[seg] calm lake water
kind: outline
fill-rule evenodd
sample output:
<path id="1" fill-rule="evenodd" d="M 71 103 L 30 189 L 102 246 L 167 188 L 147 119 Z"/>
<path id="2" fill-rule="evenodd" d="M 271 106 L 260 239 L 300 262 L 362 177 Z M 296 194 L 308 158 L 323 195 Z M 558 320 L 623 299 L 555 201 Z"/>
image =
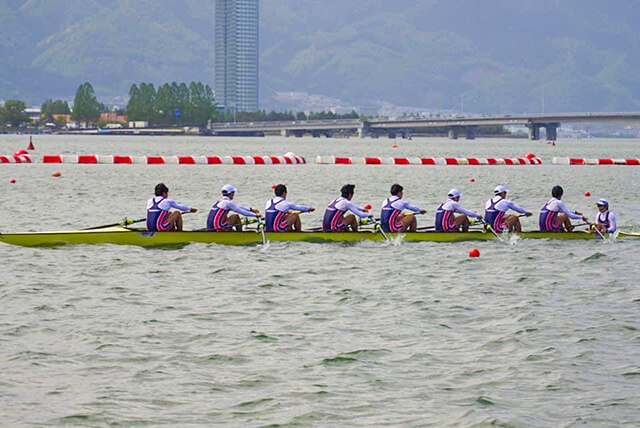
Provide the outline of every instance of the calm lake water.
<path id="1" fill-rule="evenodd" d="M 640 425 L 640 242 L 522 240 L 511 245 L 499 242 L 457 243 L 364 243 L 348 244 L 272 243 L 267 247 L 230 247 L 196 244 L 173 250 L 104 245 L 35 249 L 1 245 L 0 310 L 0 426 L 251 426 L 416 426 L 611 427 Z M 355 203 L 379 206 L 394 181 L 404 185 L 406 198 L 430 211 L 418 223 L 431 226 L 435 209 L 452 186 L 461 189 L 463 205 L 479 211 L 497 183 L 507 185 L 515 202 L 537 213 L 556 183 L 564 186 L 566 203 L 593 218 L 596 198 L 607 196 L 623 230 L 640 230 L 640 167 L 552 166 L 551 157 L 640 157 L 640 140 L 560 140 L 556 147 L 524 140 L 464 140 L 428 139 L 400 140 L 396 150 L 388 139 L 180 138 L 35 136 L 36 154 L 280 155 L 291 150 L 311 162 L 300 166 L 0 165 L 0 201 L 4 214 L 0 224 L 2 232 L 87 227 L 141 216 L 157 181 L 165 181 L 175 199 L 201 209 L 185 219 L 185 229 L 203 227 L 209 208 L 227 181 L 238 187 L 237 202 L 263 209 L 273 183 L 287 183 L 290 200 L 319 207 L 318 212 L 303 216 L 303 225 L 319 226 L 324 208 L 346 182 L 356 184 Z M 373 156 L 518 156 L 533 151 L 546 162 L 540 166 L 348 166 L 312 164 L 316 155 Z M 27 136 L 0 136 L 0 155 L 27 147 Z M 472 246 L 482 251 L 478 260 L 467 257 Z M 536 218 L 524 220 L 524 229 L 534 229 Z"/>

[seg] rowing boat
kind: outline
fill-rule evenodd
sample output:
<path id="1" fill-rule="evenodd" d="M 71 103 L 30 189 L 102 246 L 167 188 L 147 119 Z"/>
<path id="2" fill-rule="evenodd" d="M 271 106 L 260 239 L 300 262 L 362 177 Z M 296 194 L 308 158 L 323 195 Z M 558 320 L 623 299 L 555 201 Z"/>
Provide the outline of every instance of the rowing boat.
<path id="1" fill-rule="evenodd" d="M 261 233 L 255 231 L 231 232 L 184 231 L 180 232 L 147 232 L 146 230 L 129 228 L 120 226 L 113 226 L 99 229 L 17 233 L 13 234 L 0 234 L 0 241 L 8 244 L 31 247 L 36 246 L 53 246 L 71 244 L 109 244 L 147 246 L 166 246 L 185 245 L 191 243 L 211 243 L 227 245 L 249 245 L 262 243 Z M 374 231 L 369 231 L 334 233 L 310 231 L 302 232 L 266 233 L 266 240 L 274 242 L 284 241 L 327 242 L 383 241 L 386 237 Z M 457 232 L 409 232 L 401 234 L 388 234 L 390 239 L 396 239 L 409 242 L 425 242 L 489 241 L 497 239 L 493 234 L 481 231 Z M 585 231 L 576 231 L 567 233 L 530 231 L 516 234 L 519 238 L 530 239 L 560 239 L 567 240 L 594 239 L 594 235 L 590 234 Z M 640 238 L 640 233 L 620 232 L 617 238 Z"/>

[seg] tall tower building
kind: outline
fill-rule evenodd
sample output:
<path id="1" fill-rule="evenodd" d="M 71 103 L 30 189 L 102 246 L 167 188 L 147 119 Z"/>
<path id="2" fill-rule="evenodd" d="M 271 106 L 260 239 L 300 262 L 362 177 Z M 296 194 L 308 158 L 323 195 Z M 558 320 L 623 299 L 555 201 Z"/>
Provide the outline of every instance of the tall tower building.
<path id="1" fill-rule="evenodd" d="M 238 111 L 256 111 L 258 107 L 258 57 L 259 35 L 258 30 L 259 0 L 215 0 L 215 72 L 214 89 L 217 103 L 227 110 Z"/>

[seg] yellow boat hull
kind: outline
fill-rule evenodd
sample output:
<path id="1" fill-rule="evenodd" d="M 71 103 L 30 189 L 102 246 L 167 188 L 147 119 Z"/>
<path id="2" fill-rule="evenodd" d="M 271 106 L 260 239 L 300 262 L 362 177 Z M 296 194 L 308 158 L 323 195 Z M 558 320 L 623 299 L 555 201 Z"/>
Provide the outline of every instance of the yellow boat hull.
<path id="1" fill-rule="evenodd" d="M 153 233 L 116 226 L 102 229 L 41 232 L 29 232 L 13 234 L 0 234 L 0 242 L 27 247 L 88 244 L 110 244 L 144 246 L 178 246 L 193 243 L 212 243 L 226 245 L 253 245 L 262 243 L 261 234 L 255 231 L 237 232 L 203 232 L 193 231 Z M 266 233 L 266 240 L 274 242 L 282 241 L 295 242 L 333 242 L 382 241 L 386 239 L 379 233 L 369 231 L 336 233 L 308 231 L 304 232 Z M 399 234 L 389 234 L 390 239 L 399 239 L 409 242 L 448 242 L 471 241 L 488 241 L 497 239 L 491 232 L 471 231 L 466 233 L 418 232 Z M 593 239 L 598 237 L 583 231 L 568 233 L 538 232 L 521 232 L 518 237 L 528 239 Z M 638 233 L 625 233 L 621 232 L 617 238 L 640 237 Z"/>

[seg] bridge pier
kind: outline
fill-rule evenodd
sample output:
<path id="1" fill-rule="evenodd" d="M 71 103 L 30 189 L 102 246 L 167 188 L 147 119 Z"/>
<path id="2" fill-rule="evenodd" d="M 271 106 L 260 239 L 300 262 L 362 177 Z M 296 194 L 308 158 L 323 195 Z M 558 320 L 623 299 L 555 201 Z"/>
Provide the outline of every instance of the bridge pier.
<path id="1" fill-rule="evenodd" d="M 410 138 L 410 133 L 408 128 L 404 128 L 401 130 L 401 134 L 403 139 L 407 139 Z"/>
<path id="2" fill-rule="evenodd" d="M 476 127 L 474 126 L 470 126 L 466 127 L 466 139 L 469 140 L 474 140 L 476 137 Z"/>
<path id="3" fill-rule="evenodd" d="M 529 139 L 532 140 L 540 140 L 540 132 L 541 124 L 538 124 L 535 123 L 531 124 L 526 125 L 529 129 Z"/>
<path id="4" fill-rule="evenodd" d="M 454 140 L 458 139 L 459 133 L 459 131 L 458 127 L 450 127 L 448 130 L 448 138 Z"/>
<path id="5" fill-rule="evenodd" d="M 555 141 L 557 138 L 557 128 L 560 127 L 560 123 L 547 123 L 549 124 L 545 124 L 546 136 L 547 140 L 550 140 Z"/>
<path id="6" fill-rule="evenodd" d="M 360 138 L 364 138 L 369 134 L 371 129 L 370 127 L 370 123 L 366 121 L 363 121 L 361 127 L 357 128 L 357 136 Z"/>
<path id="7" fill-rule="evenodd" d="M 387 130 L 387 134 L 389 139 L 395 139 L 396 137 L 396 131 L 394 130 Z"/>
<path id="8" fill-rule="evenodd" d="M 312 130 L 311 133 L 313 138 L 320 138 L 321 134 L 321 132 L 317 130 Z"/>
<path id="9" fill-rule="evenodd" d="M 291 131 L 286 129 L 282 129 L 280 132 L 281 136 L 284 137 L 290 137 L 291 135 Z"/>
<path id="10" fill-rule="evenodd" d="M 294 130 L 296 131 L 292 131 L 295 137 L 298 138 L 302 138 L 304 136 L 305 132 L 304 130 Z"/>

